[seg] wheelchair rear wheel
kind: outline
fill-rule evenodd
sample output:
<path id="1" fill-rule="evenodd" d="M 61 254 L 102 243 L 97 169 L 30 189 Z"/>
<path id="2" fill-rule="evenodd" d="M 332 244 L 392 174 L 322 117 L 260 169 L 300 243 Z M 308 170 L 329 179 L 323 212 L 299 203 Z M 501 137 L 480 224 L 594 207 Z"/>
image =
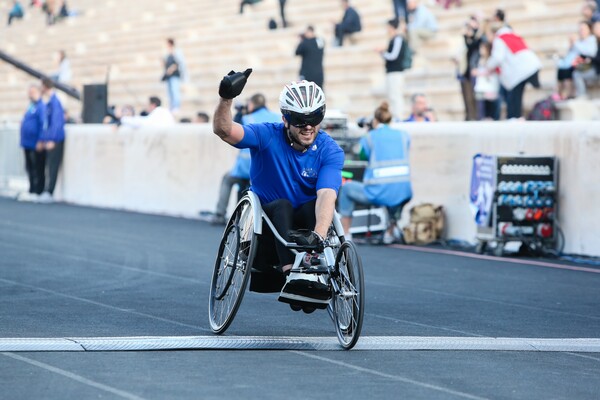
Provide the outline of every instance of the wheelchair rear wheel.
<path id="1" fill-rule="evenodd" d="M 233 320 L 240 305 L 249 280 L 252 263 L 256 251 L 257 239 L 254 230 L 254 215 L 251 202 L 246 196 L 238 204 L 228 223 L 220 244 L 215 264 L 211 283 L 209 303 L 209 322 L 214 333 L 220 334 L 226 331 Z"/>
<path id="2" fill-rule="evenodd" d="M 357 342 L 361 333 L 364 311 L 364 280 L 362 264 L 355 245 L 350 241 L 345 241 L 341 246 L 336 257 L 335 272 L 332 277 L 336 282 L 340 290 L 339 293 L 335 293 L 332 302 L 333 317 L 337 335 L 341 345 L 345 349 L 351 349 Z"/>

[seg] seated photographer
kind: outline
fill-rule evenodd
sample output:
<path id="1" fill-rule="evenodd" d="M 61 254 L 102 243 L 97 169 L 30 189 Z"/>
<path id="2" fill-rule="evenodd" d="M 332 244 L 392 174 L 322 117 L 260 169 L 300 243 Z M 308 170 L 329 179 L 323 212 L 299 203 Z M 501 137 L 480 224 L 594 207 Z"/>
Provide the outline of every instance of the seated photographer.
<path id="1" fill-rule="evenodd" d="M 412 197 L 412 190 L 410 181 L 409 150 L 410 139 L 408 133 L 388 127 L 392 117 L 388 103 L 384 101 L 375 111 L 371 131 L 361 139 L 361 145 L 360 158 L 369 161 L 364 175 L 363 182 L 350 181 L 345 183 L 340 190 L 339 197 L 338 210 L 342 217 L 341 220 L 347 239 L 351 239 L 350 230 L 352 223 L 352 213 L 357 203 L 368 205 L 384 206 L 388 208 L 390 220 L 383 239 L 385 244 L 393 243 L 396 218 L 401 212 L 403 207 Z"/>

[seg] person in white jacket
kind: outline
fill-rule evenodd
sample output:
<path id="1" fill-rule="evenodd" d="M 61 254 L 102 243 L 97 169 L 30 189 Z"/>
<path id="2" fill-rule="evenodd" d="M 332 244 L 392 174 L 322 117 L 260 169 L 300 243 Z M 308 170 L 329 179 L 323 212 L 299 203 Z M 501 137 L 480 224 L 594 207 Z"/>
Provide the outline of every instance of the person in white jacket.
<path id="1" fill-rule="evenodd" d="M 522 115 L 522 100 L 525 86 L 528 82 L 539 88 L 538 73 L 541 67 L 541 62 L 534 52 L 529 49 L 523 39 L 518 35 L 514 33 L 510 27 L 506 26 L 495 25 L 491 28 L 494 35 L 491 57 L 488 59 L 487 66 L 488 70 L 492 71 L 499 67 L 500 69 L 500 82 L 507 92 L 506 100 L 507 106 L 507 119 L 520 118 Z"/>
<path id="2" fill-rule="evenodd" d="M 585 57 L 593 57 L 597 53 L 598 45 L 597 39 L 592 33 L 592 25 L 587 21 L 581 21 L 579 24 L 578 35 L 569 36 L 569 49 L 567 54 L 563 57 L 557 60 L 557 69 L 558 91 L 563 99 L 575 97 L 575 89 L 573 83 L 574 66 L 578 58 Z"/>

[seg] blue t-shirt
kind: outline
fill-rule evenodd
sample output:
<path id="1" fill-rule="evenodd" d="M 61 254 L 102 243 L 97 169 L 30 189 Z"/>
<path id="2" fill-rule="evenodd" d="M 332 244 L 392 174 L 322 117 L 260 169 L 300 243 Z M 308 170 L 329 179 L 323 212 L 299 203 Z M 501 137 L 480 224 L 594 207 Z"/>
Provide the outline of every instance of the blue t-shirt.
<path id="1" fill-rule="evenodd" d="M 244 179 L 250 179 L 251 159 L 251 154 L 249 149 L 241 149 L 236 160 L 236 162 L 230 174 L 233 177 Z M 275 122 L 281 121 L 281 115 L 270 111 L 266 107 L 262 107 L 247 115 L 242 116 L 242 124 L 245 125 L 254 123 Z"/>
<path id="2" fill-rule="evenodd" d="M 251 190 L 258 196 L 262 203 L 266 204 L 278 199 L 287 199 L 296 208 L 316 198 L 316 193 L 319 189 L 328 188 L 338 191 L 341 184 L 341 173 L 344 161 L 344 152 L 325 131 L 320 131 L 314 143 L 307 151 L 303 153 L 292 148 L 286 139 L 283 122 L 258 124 L 244 125 L 244 138 L 234 147 L 241 148 L 250 148 L 252 159 L 250 175 L 251 179 Z"/>

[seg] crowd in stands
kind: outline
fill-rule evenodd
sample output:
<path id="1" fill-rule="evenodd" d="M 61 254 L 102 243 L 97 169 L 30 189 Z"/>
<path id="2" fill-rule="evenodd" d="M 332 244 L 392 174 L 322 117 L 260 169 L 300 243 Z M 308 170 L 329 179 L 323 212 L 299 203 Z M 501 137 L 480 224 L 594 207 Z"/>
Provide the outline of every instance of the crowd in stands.
<path id="1" fill-rule="evenodd" d="M 523 94 L 528 83 L 539 88 L 538 72 L 542 66 L 534 51 L 528 48 L 525 39 L 515 32 L 505 18 L 503 10 L 498 9 L 489 19 L 480 14 L 471 15 L 465 23 L 463 35 L 464 43 L 463 54 L 455 59 L 465 110 L 465 120 L 500 120 L 504 106 L 506 119 L 523 118 Z M 387 22 L 388 40 L 387 46 L 376 49 L 384 63 L 386 96 L 394 121 L 436 121 L 429 107 L 421 107 L 427 100 L 423 94 L 412 94 L 410 114 L 404 106 L 404 99 L 412 93 L 405 93 L 404 73 L 412 67 L 413 57 L 423 51 L 423 43 L 438 34 L 438 24 L 428 2 L 416 0 L 392 0 L 391 19 Z M 555 56 L 557 68 L 557 91 L 562 99 L 587 96 L 587 87 L 597 82 L 600 75 L 599 41 L 600 37 L 600 12 L 596 1 L 587 0 L 582 2 L 582 20 L 578 22 L 578 34 L 569 38 L 567 52 Z M 162 79 L 167 89 L 168 109 L 157 96 L 152 96 L 142 115 L 136 116 L 133 106 L 125 104 L 110 109 L 104 122 L 138 126 L 150 123 L 170 124 L 178 120 L 182 122 L 197 122 L 205 119 L 178 116 L 182 105 L 181 86 L 189 77 L 183 53 L 171 37 L 166 42 L 166 53 L 162 59 L 163 71 Z M 323 65 L 325 54 L 325 40 L 317 34 L 315 26 L 307 26 L 301 34 L 295 53 L 300 59 L 298 78 L 312 81 L 325 88 L 325 77 Z M 343 46 L 351 36 L 359 35 L 362 29 L 360 11 L 347 0 L 340 0 L 342 9 L 339 21 L 334 24 L 334 46 Z M 58 51 L 58 68 L 49 76 L 56 82 L 69 83 L 72 78 L 70 62 L 65 51 Z M 68 15 L 65 1 L 33 0 L 28 6 L 42 9 L 51 16 Z M 16 18 L 23 18 L 24 10 L 20 0 L 15 0 L 9 14 L 9 24 Z M 461 1 L 436 1 L 441 7 L 460 6 Z M 281 0 L 280 7 L 282 26 L 287 27 L 284 10 L 286 0 Z M 240 5 L 240 13 L 248 6 L 261 0 L 243 0 Z"/>
<path id="2" fill-rule="evenodd" d="M 386 100 L 376 108 L 367 133 L 360 141 L 360 158 L 369 161 L 371 169 L 379 162 L 393 161 L 398 163 L 396 169 L 404 171 L 393 183 L 377 181 L 376 177 L 367 175 L 364 182 L 350 182 L 342 186 L 339 195 L 339 210 L 347 233 L 352 222 L 352 212 L 357 204 L 385 206 L 391 216 L 390 225 L 384 235 L 384 242 L 390 243 L 397 239 L 393 227 L 403 207 L 412 197 L 408 160 L 410 137 L 404 130 L 391 128 L 391 123 L 430 123 L 438 120 L 424 93 L 405 93 L 404 73 L 412 67 L 413 57 L 427 51 L 426 43 L 440 33 L 434 13 L 425 2 L 416 0 L 393 0 L 387 27 L 387 45 L 376 49 L 385 67 Z M 527 85 L 539 87 L 540 60 L 524 39 L 510 25 L 503 10 L 498 9 L 489 17 L 478 14 L 471 15 L 464 25 L 462 55 L 454 59 L 465 108 L 465 121 L 501 119 L 504 103 L 506 119 L 523 119 L 523 95 Z M 21 131 L 30 188 L 22 200 L 51 201 L 63 153 L 64 125 L 69 117 L 53 90 L 52 80 L 44 80 L 42 86 L 32 85 L 28 92 L 30 104 L 24 116 Z M 597 2 L 588 0 L 582 3 L 582 20 L 578 22 L 578 34 L 569 38 L 566 54 L 556 56 L 558 91 L 561 99 L 587 96 L 587 86 L 600 78 L 600 15 Z M 176 45 L 175 38 L 168 38 L 162 62 L 162 80 L 167 88 L 168 108 L 158 96 L 150 96 L 144 109 L 138 116 L 132 105 L 111 106 L 103 122 L 132 128 L 169 126 L 176 123 L 182 106 L 181 85 L 189 77 L 183 52 Z M 308 25 L 300 35 L 294 54 L 300 58 L 299 80 L 310 80 L 322 88 L 326 82 L 323 65 L 325 54 L 325 40 L 317 34 L 314 26 Z M 222 177 L 219 198 L 210 222 L 217 224 L 225 224 L 231 190 L 236 184 L 239 189 L 238 196 L 249 186 L 250 152 L 245 149 L 239 151 L 235 166 Z M 353 45 L 362 30 L 360 11 L 347 0 L 340 0 L 343 12 L 334 25 L 333 47 Z M 268 110 L 264 94 L 256 93 L 239 106 L 234 120 L 244 125 L 254 123 L 281 122 L 281 114 Z M 58 69 L 50 76 L 55 82 L 68 83 L 72 78 L 70 62 L 64 50 L 58 52 Z M 32 1 L 31 7 L 42 7 L 48 15 L 48 23 L 54 23 L 63 10 L 67 14 L 65 1 Z M 179 123 L 209 123 L 209 115 L 199 111 L 193 118 L 181 117 Z M 24 15 L 23 6 L 15 0 L 9 15 L 8 24 Z M 279 1 L 283 29 L 289 27 L 284 11 L 286 0 Z M 436 1 L 442 7 L 461 6 L 461 1 Z M 261 0 L 243 0 L 240 5 L 240 15 L 246 7 Z M 404 108 L 404 98 L 410 94 L 410 110 Z"/>
<path id="3" fill-rule="evenodd" d="M 46 15 L 46 22 L 48 25 L 52 25 L 59 21 L 72 15 L 73 13 L 69 11 L 66 0 L 31 0 L 29 7 L 32 8 L 38 8 Z M 26 13 L 20 0 L 14 0 L 13 5 L 8 16 L 8 25 L 10 25 L 14 19 L 22 19 Z"/>

